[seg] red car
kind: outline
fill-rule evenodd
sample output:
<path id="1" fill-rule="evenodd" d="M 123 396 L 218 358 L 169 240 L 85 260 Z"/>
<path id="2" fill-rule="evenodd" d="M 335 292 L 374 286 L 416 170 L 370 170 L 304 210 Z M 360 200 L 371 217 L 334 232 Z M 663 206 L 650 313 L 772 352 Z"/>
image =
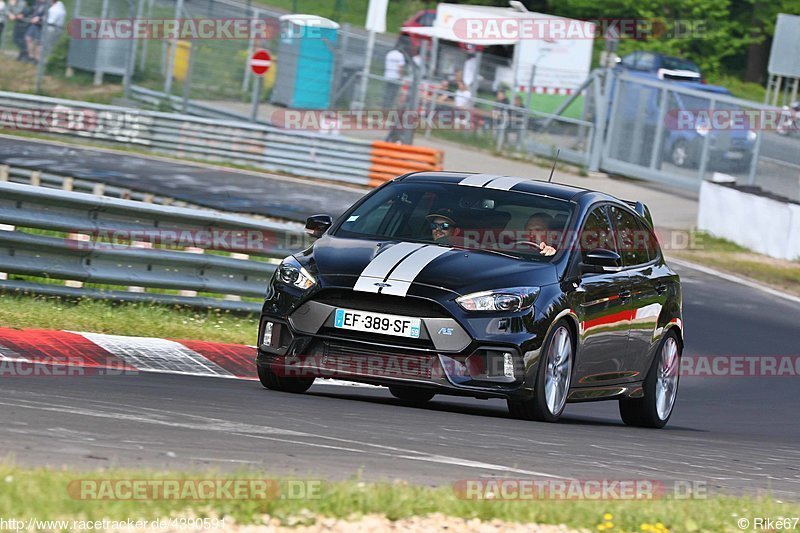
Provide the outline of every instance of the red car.
<path id="1" fill-rule="evenodd" d="M 403 23 L 402 27 L 429 27 L 433 26 L 436 16 L 436 9 L 425 9 L 417 12 Z M 407 32 L 401 30 L 403 35 L 407 35 L 410 39 L 412 45 L 415 50 L 419 48 L 423 40 L 431 41 L 430 38 Z"/>

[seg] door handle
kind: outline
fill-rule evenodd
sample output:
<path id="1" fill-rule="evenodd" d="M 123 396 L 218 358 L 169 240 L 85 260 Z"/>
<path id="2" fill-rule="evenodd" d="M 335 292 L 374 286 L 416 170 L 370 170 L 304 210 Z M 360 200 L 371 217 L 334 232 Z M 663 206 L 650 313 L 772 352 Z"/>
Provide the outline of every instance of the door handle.
<path id="1" fill-rule="evenodd" d="M 630 299 L 632 294 L 630 290 L 622 290 L 618 295 L 620 299 Z"/>

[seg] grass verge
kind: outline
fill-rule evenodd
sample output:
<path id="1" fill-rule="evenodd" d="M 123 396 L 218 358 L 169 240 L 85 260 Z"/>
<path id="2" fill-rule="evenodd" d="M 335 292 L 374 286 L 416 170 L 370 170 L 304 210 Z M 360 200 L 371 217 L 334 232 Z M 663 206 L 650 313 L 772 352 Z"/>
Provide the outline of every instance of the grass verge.
<path id="1" fill-rule="evenodd" d="M 735 531 L 737 519 L 758 516 L 784 517 L 800 515 L 800 504 L 783 502 L 767 497 L 714 497 L 706 499 L 671 499 L 640 501 L 627 500 L 605 501 L 481 500 L 463 499 L 449 486 L 435 488 L 409 485 L 402 482 L 364 483 L 357 479 L 336 482 L 268 477 L 263 472 L 239 471 L 235 473 L 205 472 L 162 472 L 114 469 L 86 472 L 70 470 L 26 469 L 7 462 L 0 466 L 0 517 L 35 517 L 46 520 L 69 519 L 100 520 L 153 519 L 180 516 L 223 518 L 241 524 L 261 524 L 267 515 L 286 525 L 312 524 L 321 517 L 356 519 L 367 514 L 381 514 L 392 520 L 438 513 L 450 516 L 522 523 L 565 524 L 571 527 L 621 531 Z M 112 484 L 116 480 L 267 480 L 266 498 L 235 498 L 211 500 L 165 499 L 93 499 L 91 495 L 122 486 Z M 81 499 L 80 480 L 92 480 L 88 490 Z"/>
<path id="2" fill-rule="evenodd" d="M 752 252 L 736 244 L 724 239 L 717 238 L 703 232 L 693 232 L 690 237 L 691 248 L 687 250 L 670 250 L 669 255 L 754 280 L 785 291 L 800 297 L 800 261 L 791 261 L 776 259 Z"/>
<path id="3" fill-rule="evenodd" d="M 257 330 L 257 317 L 250 315 L 237 315 L 229 311 L 192 309 L 184 307 L 168 306 L 146 303 L 114 303 L 106 301 L 82 300 L 73 301 L 56 297 L 34 296 L 21 296 L 0 294 L 0 326 L 14 328 L 33 328 L 95 332 L 99 333 L 179 339 L 191 339 L 242 344 L 254 344 Z"/>

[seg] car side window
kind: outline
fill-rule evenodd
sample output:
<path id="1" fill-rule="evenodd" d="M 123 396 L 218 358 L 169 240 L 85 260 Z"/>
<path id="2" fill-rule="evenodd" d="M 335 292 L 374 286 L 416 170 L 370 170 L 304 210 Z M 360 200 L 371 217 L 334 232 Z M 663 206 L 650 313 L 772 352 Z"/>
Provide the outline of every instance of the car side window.
<path id="1" fill-rule="evenodd" d="M 642 52 L 638 58 L 636 66 L 638 70 L 646 71 L 650 71 L 654 69 L 656 65 L 656 57 L 654 53 Z"/>
<path id="2" fill-rule="evenodd" d="M 618 249 L 612 227 L 606 215 L 603 207 L 598 207 L 587 215 L 586 220 L 580 234 L 580 240 L 579 244 L 582 255 L 584 256 L 593 249 L 607 249 L 618 253 Z"/>
<path id="3" fill-rule="evenodd" d="M 621 62 L 624 67 L 632 69 L 636 67 L 636 60 L 640 53 L 641 52 L 634 52 L 629 54 L 623 58 Z"/>
<path id="4" fill-rule="evenodd" d="M 641 235 L 643 246 L 645 247 L 648 259 L 648 262 L 658 259 L 660 256 L 660 248 L 657 239 L 651 230 L 641 221 L 637 221 L 640 228 L 639 233 Z"/>
<path id="5" fill-rule="evenodd" d="M 635 216 L 624 209 L 613 206 L 609 208 L 609 214 L 614 224 L 618 243 L 624 266 L 629 267 L 647 263 L 656 257 L 650 255 L 651 251 L 653 254 L 652 244 L 648 244 L 650 237 L 650 232 L 640 222 Z"/>

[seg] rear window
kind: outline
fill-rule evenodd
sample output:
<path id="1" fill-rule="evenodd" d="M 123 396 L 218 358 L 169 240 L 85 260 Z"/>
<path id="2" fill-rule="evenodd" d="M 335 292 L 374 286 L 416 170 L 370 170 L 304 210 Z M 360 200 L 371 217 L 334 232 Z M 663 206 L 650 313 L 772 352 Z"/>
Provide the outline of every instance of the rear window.
<path id="1" fill-rule="evenodd" d="M 573 211 L 573 203 L 540 195 L 443 183 L 422 183 L 400 182 L 379 190 L 350 212 L 333 234 L 340 237 L 370 239 L 386 239 L 426 243 L 506 254 L 523 259 L 549 261 L 561 251 L 563 237 Z M 540 252 L 545 246 L 556 249 L 556 254 Z"/>

